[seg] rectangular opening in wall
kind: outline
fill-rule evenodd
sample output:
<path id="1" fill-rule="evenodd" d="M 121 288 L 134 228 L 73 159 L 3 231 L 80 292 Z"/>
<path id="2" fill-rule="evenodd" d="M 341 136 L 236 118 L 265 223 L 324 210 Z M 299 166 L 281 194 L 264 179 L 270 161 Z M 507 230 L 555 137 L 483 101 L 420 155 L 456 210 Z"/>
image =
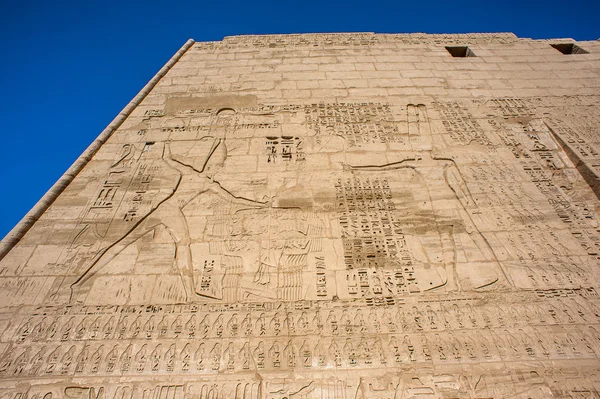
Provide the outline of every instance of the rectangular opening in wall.
<path id="1" fill-rule="evenodd" d="M 565 55 L 578 54 L 588 54 L 588 51 L 585 50 L 573 43 L 559 43 L 555 44 L 551 44 L 551 46 L 560 52 Z"/>
<path id="2" fill-rule="evenodd" d="M 474 57 L 476 56 L 471 49 L 467 46 L 445 46 L 446 50 L 454 57 Z"/>

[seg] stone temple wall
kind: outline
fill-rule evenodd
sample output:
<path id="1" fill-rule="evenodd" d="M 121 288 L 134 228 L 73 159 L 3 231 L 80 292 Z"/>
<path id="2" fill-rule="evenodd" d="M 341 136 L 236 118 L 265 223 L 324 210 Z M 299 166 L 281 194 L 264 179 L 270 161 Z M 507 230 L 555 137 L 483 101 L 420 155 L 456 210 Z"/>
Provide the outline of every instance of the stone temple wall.
<path id="1" fill-rule="evenodd" d="M 226 37 L 222 42 L 189 43 L 79 162 L 79 169 L 64 176 L 61 188 L 47 194 L 36 217 L 26 218 L 6 240 L 0 267 L 0 399 L 272 399 L 600 397 L 600 201 L 600 41 L 576 42 L 570 39 L 530 40 L 507 34 L 438 35 L 357 33 Z"/>

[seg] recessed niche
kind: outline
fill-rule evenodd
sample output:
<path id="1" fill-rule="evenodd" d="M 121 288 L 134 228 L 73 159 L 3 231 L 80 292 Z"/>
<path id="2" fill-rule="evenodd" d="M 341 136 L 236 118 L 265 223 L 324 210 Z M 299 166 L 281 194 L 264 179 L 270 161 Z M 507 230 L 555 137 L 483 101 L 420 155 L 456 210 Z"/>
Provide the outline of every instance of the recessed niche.
<path id="1" fill-rule="evenodd" d="M 588 54 L 589 52 L 585 50 L 573 43 L 559 43 L 555 44 L 551 44 L 551 46 L 560 52 L 565 55 L 578 54 Z"/>
<path id="2" fill-rule="evenodd" d="M 454 57 L 474 57 L 476 56 L 472 50 L 467 46 L 445 46 L 446 50 Z"/>

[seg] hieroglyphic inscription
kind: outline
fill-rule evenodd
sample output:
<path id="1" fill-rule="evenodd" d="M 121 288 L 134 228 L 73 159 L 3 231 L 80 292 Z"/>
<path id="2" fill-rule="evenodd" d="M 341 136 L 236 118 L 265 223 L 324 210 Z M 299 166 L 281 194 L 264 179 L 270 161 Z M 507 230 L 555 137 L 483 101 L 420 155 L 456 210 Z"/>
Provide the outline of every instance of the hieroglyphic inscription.
<path id="1" fill-rule="evenodd" d="M 354 178 L 338 179 L 335 186 L 337 204 L 342 232 L 345 265 L 348 270 L 347 279 L 349 294 L 356 294 L 360 293 L 364 296 L 397 294 L 417 285 L 411 258 L 400 223 L 395 218 L 395 204 L 391 201 L 392 195 L 387 179 Z"/>
<path id="2" fill-rule="evenodd" d="M 192 46 L 122 123 L 0 264 L 0 399 L 321 399 L 595 397 L 600 388 L 600 280 L 599 164 L 597 73 L 592 70 L 597 43 L 585 43 L 587 55 L 560 56 L 549 44 L 508 34 L 435 35 L 341 34 L 242 36 Z M 443 47 L 476 45 L 473 58 L 454 59 Z M 539 71 L 524 54 L 533 50 L 547 61 Z"/>
<path id="3" fill-rule="evenodd" d="M 331 104 L 321 103 L 304 107 L 307 124 L 319 134 L 338 135 L 346 139 L 349 146 L 353 147 L 371 143 L 404 142 L 399 133 L 398 126 L 394 123 L 389 105 L 377 103 L 341 103 Z"/>
<path id="4" fill-rule="evenodd" d="M 513 303 L 508 296 L 496 304 L 467 299 L 452 301 L 441 299 L 397 305 L 355 305 L 348 309 L 348 303 L 293 303 L 286 307 L 257 304 L 232 310 L 227 306 L 199 306 L 74 308 L 66 309 L 40 308 L 31 316 L 20 317 L 11 333 L 9 346 L 0 356 L 0 375 L 9 379 L 38 377 L 98 375 L 102 376 L 148 374 L 157 376 L 174 373 L 208 374 L 230 370 L 292 370 L 296 369 L 401 367 L 406 364 L 427 363 L 437 365 L 485 362 L 513 362 L 525 359 L 541 361 L 566 359 L 570 357 L 596 359 L 600 354 L 600 303 L 582 297 L 531 299 L 526 303 Z"/>
<path id="5" fill-rule="evenodd" d="M 503 118 L 508 118 L 529 117 L 535 114 L 528 105 L 526 101 L 518 98 L 497 98 L 491 100 L 486 103 L 488 107 L 492 109 L 496 112 L 502 114 Z"/>
<path id="6" fill-rule="evenodd" d="M 135 192 L 135 194 L 131 200 L 129 209 L 125 213 L 124 220 L 130 222 L 136 220 L 137 213 L 143 203 L 144 199 L 154 175 L 157 171 L 157 167 L 146 164 L 141 164 L 138 168 L 129 188 L 130 190 Z M 143 150 L 148 151 L 151 144 L 147 143 L 145 149 Z"/>
<path id="7" fill-rule="evenodd" d="M 513 153 L 515 159 L 519 160 L 519 164 L 530 180 L 543 195 L 576 240 L 590 256 L 597 256 L 600 248 L 600 240 L 595 229 L 597 225 L 595 217 L 586 204 L 572 200 L 568 195 L 569 184 L 564 171 L 567 167 L 559 155 L 560 145 L 555 141 L 547 125 L 539 119 L 522 121 L 510 121 L 504 122 L 504 129 L 501 130 L 500 137 L 502 141 Z M 532 111 L 523 108 L 522 102 L 516 105 L 517 110 L 512 110 L 513 103 L 505 105 L 502 109 L 504 115 L 527 114 Z"/>
<path id="8" fill-rule="evenodd" d="M 458 102 L 438 102 L 434 104 L 435 109 L 440 113 L 445 129 L 449 133 L 452 143 L 463 144 L 469 144 L 473 142 L 484 144 L 490 144 L 489 138 L 477 120 Z"/>
<path id="9" fill-rule="evenodd" d="M 266 147 L 267 163 L 285 162 L 300 162 L 305 160 L 304 148 L 302 138 L 291 136 L 266 136 Z"/>

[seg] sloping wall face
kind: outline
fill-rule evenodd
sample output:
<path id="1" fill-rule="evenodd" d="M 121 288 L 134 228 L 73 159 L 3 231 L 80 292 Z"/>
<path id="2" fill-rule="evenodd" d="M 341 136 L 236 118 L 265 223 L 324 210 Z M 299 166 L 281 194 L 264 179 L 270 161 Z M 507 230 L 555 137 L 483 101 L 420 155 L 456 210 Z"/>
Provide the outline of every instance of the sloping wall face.
<path id="1" fill-rule="evenodd" d="M 222 42 L 193 43 L 109 136 L 90 160 L 0 262 L 0 398 L 5 399 L 159 399 L 408 398 L 593 397 L 600 389 L 600 228 L 598 218 L 600 187 L 600 42 L 522 39 L 510 34 L 429 35 L 364 33 L 227 37 Z"/>

